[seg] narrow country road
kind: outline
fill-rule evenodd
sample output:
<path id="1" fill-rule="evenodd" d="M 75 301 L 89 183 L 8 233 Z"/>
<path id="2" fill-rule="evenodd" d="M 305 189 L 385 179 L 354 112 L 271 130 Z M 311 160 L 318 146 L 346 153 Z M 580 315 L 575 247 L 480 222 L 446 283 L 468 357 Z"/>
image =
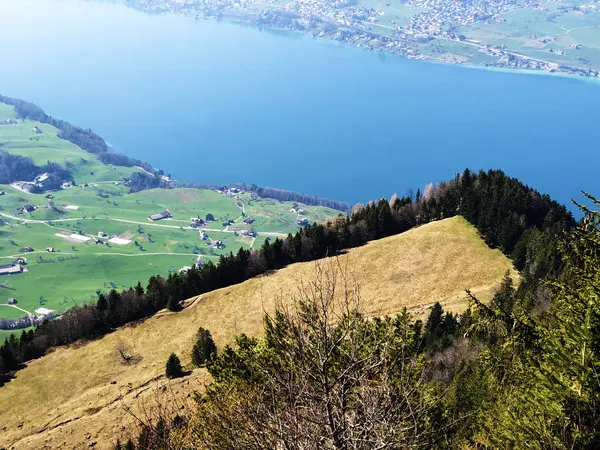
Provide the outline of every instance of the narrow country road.
<path id="1" fill-rule="evenodd" d="M 6 214 L 0 212 L 0 216 L 26 223 L 37 223 L 49 225 L 54 223 L 63 222 L 83 220 L 91 220 L 89 219 L 79 218 L 57 219 L 49 220 L 27 219 L 21 218 Z M 108 220 L 131 224 L 149 226 L 176 229 L 182 228 L 181 226 L 171 225 L 166 225 L 147 222 L 135 221 L 123 219 L 109 217 L 103 220 Z M 286 237 L 288 234 L 273 232 L 258 232 L 258 235 L 278 237 Z M 234 233 L 234 231 L 223 229 L 202 228 L 206 231 L 228 233 Z M 183 227 L 184 229 L 188 229 L 187 227 Z"/>

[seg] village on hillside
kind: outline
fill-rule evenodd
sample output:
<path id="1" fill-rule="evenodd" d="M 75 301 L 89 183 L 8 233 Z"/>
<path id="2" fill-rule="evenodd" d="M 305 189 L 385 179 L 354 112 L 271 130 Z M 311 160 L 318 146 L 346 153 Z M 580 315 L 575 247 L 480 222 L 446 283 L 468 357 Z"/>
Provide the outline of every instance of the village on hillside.
<path id="1" fill-rule="evenodd" d="M 271 27 L 299 31 L 314 37 L 335 40 L 364 48 L 396 54 L 412 59 L 429 60 L 458 64 L 540 71 L 598 78 L 600 74 L 600 7 L 595 2 L 562 0 L 557 2 L 545 0 L 486 0 L 482 1 L 436 0 L 341 0 L 337 1 L 319 0 L 134 0 L 126 3 L 142 10 L 154 13 L 166 12 L 179 13 L 199 18 L 224 18 L 261 27 Z"/>
<path id="2" fill-rule="evenodd" d="M 162 189 L 151 195 L 149 191 L 128 195 L 126 182 L 106 182 L 66 183 L 53 191 L 44 188 L 45 177 L 42 173 L 31 182 L 14 182 L 0 190 L 0 221 L 9 238 L 10 247 L 0 255 L 0 329 L 11 330 L 26 328 L 59 315 L 70 306 L 93 301 L 98 292 L 115 288 L 124 288 L 151 274 L 185 273 L 195 267 L 200 269 L 209 261 L 216 262 L 221 254 L 236 252 L 239 247 L 257 248 L 266 240 L 286 237 L 288 233 L 337 213 L 322 207 L 311 207 L 296 203 L 262 199 L 253 193 L 227 187 L 211 190 L 185 189 Z M 38 279 L 48 277 L 47 268 L 60 277 L 61 272 L 72 270 L 79 275 L 81 286 L 75 290 L 84 295 L 55 298 Z M 118 261 L 114 270 L 106 268 L 98 275 L 110 281 L 99 286 L 92 280 L 83 282 L 92 275 L 81 261 L 96 258 Z M 150 267 L 125 275 L 119 268 L 126 261 L 134 269 L 138 262 Z M 133 256 L 145 256 L 143 260 Z"/>

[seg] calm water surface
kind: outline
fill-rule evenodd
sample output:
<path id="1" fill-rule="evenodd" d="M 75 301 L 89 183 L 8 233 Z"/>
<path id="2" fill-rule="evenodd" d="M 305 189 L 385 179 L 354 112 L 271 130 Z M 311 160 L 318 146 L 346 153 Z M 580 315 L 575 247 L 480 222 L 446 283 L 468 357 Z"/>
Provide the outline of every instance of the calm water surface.
<path id="1" fill-rule="evenodd" d="M 566 203 L 582 189 L 600 194 L 600 84 L 556 77 L 494 72 L 416 62 L 322 41 L 227 24 L 168 15 L 150 16 L 118 5 L 70 0 L 0 0 L 0 93 L 36 102 L 52 115 L 92 129 L 104 137 L 116 150 L 146 160 L 183 180 L 212 183 L 243 181 L 295 190 L 356 203 L 450 178 L 463 168 L 500 168 Z"/>

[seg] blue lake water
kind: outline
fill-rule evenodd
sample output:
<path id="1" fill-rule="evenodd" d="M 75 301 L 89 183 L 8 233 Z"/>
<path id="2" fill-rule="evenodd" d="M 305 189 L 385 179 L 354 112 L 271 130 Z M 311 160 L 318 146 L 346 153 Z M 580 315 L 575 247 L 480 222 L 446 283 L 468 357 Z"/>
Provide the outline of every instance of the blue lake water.
<path id="1" fill-rule="evenodd" d="M 241 26 L 169 15 L 147 15 L 119 5 L 70 0 L 0 0 L 0 93 L 36 102 L 52 115 L 95 130 L 119 151 L 145 160 L 182 180 L 211 183 L 241 181 L 284 188 L 356 203 L 450 178 L 461 169 L 500 168 L 566 203 L 582 189 L 600 194 L 600 83 L 557 77 L 495 72 L 419 62 L 285 33 L 267 32 Z"/>

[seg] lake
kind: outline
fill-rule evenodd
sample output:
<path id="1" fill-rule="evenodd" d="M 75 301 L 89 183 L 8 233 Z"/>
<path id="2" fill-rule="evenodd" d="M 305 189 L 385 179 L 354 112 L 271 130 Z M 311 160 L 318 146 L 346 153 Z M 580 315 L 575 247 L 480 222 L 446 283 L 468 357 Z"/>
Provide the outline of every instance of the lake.
<path id="1" fill-rule="evenodd" d="M 498 72 L 419 62 L 287 33 L 271 32 L 209 20 L 196 20 L 172 15 L 148 15 L 119 5 L 71 0 L 0 0 L 0 93 L 37 103 L 52 115 L 93 130 L 105 138 L 117 151 L 145 160 L 184 181 L 210 183 L 246 182 L 278 187 L 343 200 L 354 203 L 423 187 L 426 183 L 447 180 L 462 169 L 499 168 L 565 203 L 583 189 L 600 195 L 600 179 L 597 175 L 600 159 L 600 83 L 558 77 Z"/>

